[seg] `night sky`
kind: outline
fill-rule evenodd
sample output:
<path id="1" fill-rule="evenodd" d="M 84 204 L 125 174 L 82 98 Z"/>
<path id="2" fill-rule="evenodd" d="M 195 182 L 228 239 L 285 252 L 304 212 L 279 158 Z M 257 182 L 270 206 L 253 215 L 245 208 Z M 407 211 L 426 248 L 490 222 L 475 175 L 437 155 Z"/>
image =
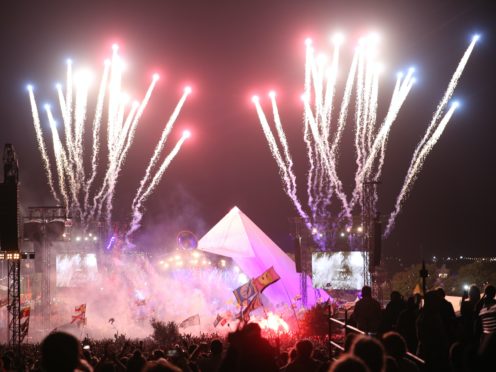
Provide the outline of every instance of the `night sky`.
<path id="1" fill-rule="evenodd" d="M 304 39 L 311 35 L 317 48 L 330 50 L 328 39 L 336 30 L 346 34 L 345 56 L 350 57 L 357 38 L 372 30 L 382 34 L 381 51 L 386 68 L 382 83 L 381 116 L 394 84 L 396 72 L 414 65 L 418 82 L 410 94 L 390 134 L 380 193 L 380 210 L 388 215 L 392 209 L 415 147 L 425 130 L 454 70 L 475 32 L 481 33 L 481 37 L 455 93 L 461 105 L 427 161 L 397 221 L 396 229 L 384 243 L 384 252 L 412 260 L 438 255 L 487 255 L 495 253 L 496 199 L 495 108 L 496 14 L 489 1 L 286 1 L 281 0 L 247 1 L 157 1 L 3 2 L 0 12 L 0 44 L 2 48 L 0 63 L 0 143 L 14 143 L 20 161 L 23 206 L 51 203 L 33 129 L 26 84 L 34 84 L 38 103 L 56 103 L 55 81 L 64 82 L 66 57 L 72 58 L 76 66 L 91 66 L 99 77 L 102 60 L 110 56 L 112 43 L 119 42 L 121 55 L 129 65 L 123 83 L 136 98 L 143 95 L 153 73 L 158 71 L 162 76 L 139 127 L 117 190 L 114 220 L 128 220 L 130 202 L 163 126 L 186 84 L 191 84 L 194 92 L 185 107 L 168 142 L 168 149 L 186 127 L 194 133 L 171 166 L 154 194 L 147 202 L 143 228 L 137 238 L 146 244 L 152 244 L 174 236 L 179 230 L 191 230 L 201 236 L 236 204 L 283 249 L 291 250 L 289 217 L 297 215 L 282 189 L 276 165 L 270 153 L 250 98 L 254 92 L 264 96 L 272 88 L 277 90 L 279 107 L 296 164 L 296 172 L 303 191 L 306 161 L 302 132 L 300 95 L 303 89 Z M 352 134 L 350 129 L 345 135 L 339 171 L 349 191 L 354 167 Z"/>

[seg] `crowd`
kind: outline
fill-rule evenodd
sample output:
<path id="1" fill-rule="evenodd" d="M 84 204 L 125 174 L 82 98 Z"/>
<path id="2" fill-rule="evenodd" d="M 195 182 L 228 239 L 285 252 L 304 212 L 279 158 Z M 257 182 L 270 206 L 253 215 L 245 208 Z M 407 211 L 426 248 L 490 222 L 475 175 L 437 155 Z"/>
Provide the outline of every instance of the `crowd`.
<path id="1" fill-rule="evenodd" d="M 131 372 L 152 371 L 218 372 L 271 372 L 330 371 L 337 372 L 350 371 L 379 372 L 412 371 L 491 371 L 496 369 L 492 356 L 496 354 L 496 289 L 489 284 L 482 295 L 474 285 L 462 300 L 460 316 L 456 316 L 452 305 L 446 299 L 442 288 L 427 292 L 424 299 L 417 295 L 405 301 L 398 292 L 393 292 L 385 309 L 373 298 L 369 287 L 362 288 L 362 297 L 356 304 L 350 321 L 365 333 L 348 333 L 344 341 L 344 351 L 339 355 L 330 355 L 327 340 L 323 338 L 300 339 L 277 337 L 264 337 L 259 324 L 249 323 L 230 333 L 224 340 L 213 335 L 204 335 L 200 337 L 180 336 L 174 343 L 159 345 L 150 341 L 131 341 L 121 337 L 114 340 L 99 341 L 86 339 L 81 342 L 67 333 L 54 332 L 47 336 L 40 345 L 23 345 L 23 365 L 16 364 L 14 354 L 7 349 L 1 350 L 0 371 L 89 371 L 102 372 L 127 371 Z M 426 362 L 415 361 L 408 353 L 417 355 Z"/>

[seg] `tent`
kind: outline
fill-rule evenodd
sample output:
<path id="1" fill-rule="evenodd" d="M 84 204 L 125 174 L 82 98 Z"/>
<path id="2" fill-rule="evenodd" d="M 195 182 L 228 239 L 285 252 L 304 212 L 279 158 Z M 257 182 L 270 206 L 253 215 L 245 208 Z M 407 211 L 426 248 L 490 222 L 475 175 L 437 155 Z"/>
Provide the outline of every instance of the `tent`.
<path id="1" fill-rule="evenodd" d="M 301 297 L 300 289 L 301 275 L 296 272 L 295 262 L 280 248 L 252 221 L 237 207 L 235 207 L 198 241 L 198 249 L 208 252 L 232 258 L 233 260 L 248 277 L 255 278 L 272 266 L 282 279 L 267 288 L 263 293 L 272 306 L 284 303 L 291 305 L 295 298 Z M 312 286 L 311 278 L 307 276 L 307 305 L 310 306 L 316 303 L 318 297 L 322 296 L 327 299 L 326 292 L 315 290 Z"/>

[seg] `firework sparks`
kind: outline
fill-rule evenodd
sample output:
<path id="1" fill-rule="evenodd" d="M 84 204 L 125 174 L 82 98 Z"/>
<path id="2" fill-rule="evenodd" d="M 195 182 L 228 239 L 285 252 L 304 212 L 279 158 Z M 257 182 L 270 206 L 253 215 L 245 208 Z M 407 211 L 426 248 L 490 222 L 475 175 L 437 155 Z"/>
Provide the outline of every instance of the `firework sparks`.
<path id="1" fill-rule="evenodd" d="M 58 188 L 55 188 L 50 159 L 47 152 L 36 102 L 32 87 L 28 87 L 30 101 L 36 136 L 51 193 L 58 203 L 62 201 L 68 211 L 85 226 L 99 220 L 103 214 L 108 226 L 111 224 L 113 200 L 118 179 L 134 139 L 138 125 L 158 80 L 159 76 L 155 74 L 141 102 L 129 105 L 129 97 L 122 91 L 123 62 L 118 53 L 118 46 L 114 44 L 111 61 L 106 59 L 98 91 L 94 116 L 92 121 L 88 120 L 88 104 L 90 93 L 90 72 L 73 73 L 73 64 L 71 60 L 67 61 L 67 79 L 64 95 L 63 86 L 57 83 L 56 87 L 63 124 L 64 142 L 62 140 L 50 107 L 46 105 L 46 110 L 53 143 Z M 183 136 L 157 170 L 152 171 L 159 159 L 165 144 L 167 137 L 176 121 L 190 91 L 187 87 L 166 126 L 160 141 L 155 150 L 144 178 L 139 187 L 132 209 L 140 209 L 159 182 L 165 171 L 179 151 L 187 135 Z M 100 149 L 103 138 L 101 130 L 106 130 L 107 151 L 106 159 L 100 159 Z M 85 131 L 91 131 L 91 146 L 85 146 Z M 107 117 L 107 127 L 102 129 L 102 121 L 106 111 Z M 97 184 L 99 172 L 102 177 L 101 183 Z M 86 167 L 91 171 L 86 174 Z"/>
<path id="2" fill-rule="evenodd" d="M 261 125 L 283 181 L 284 190 L 291 200 L 301 218 L 310 226 L 323 231 L 351 223 L 351 217 L 354 212 L 363 213 L 365 207 L 364 184 L 370 181 L 377 182 L 382 173 L 390 131 L 415 82 L 414 69 L 410 68 L 406 74 L 398 74 L 388 110 L 379 125 L 377 114 L 382 65 L 377 60 L 379 38 L 376 33 L 360 39 L 353 57 L 345 83 L 340 108 L 336 107 L 335 100 L 340 48 L 343 41 L 343 35 L 336 35 L 333 39 L 334 46 L 332 59 L 321 54 L 316 56 L 312 40 L 306 39 L 306 55 L 303 102 L 303 137 L 307 150 L 309 165 L 307 175 L 308 213 L 302 206 L 296 195 L 296 178 L 293 172 L 289 149 L 273 93 L 269 94 L 272 106 L 275 134 L 272 130 L 258 96 L 253 100 Z M 444 108 L 452 95 L 477 41 L 477 35 L 470 44 L 458 66 L 424 136 L 416 148 L 403 186 L 386 230 L 386 236 L 390 233 L 395 219 L 417 176 L 425 159 L 442 134 L 455 110 L 456 104 L 442 117 Z M 344 191 L 342 182 L 337 173 L 339 147 L 352 102 L 354 102 L 354 143 L 356 159 L 355 185 L 349 200 Z M 335 215 L 331 215 L 330 208 L 334 197 L 340 202 L 341 208 Z M 376 213 L 378 200 L 377 189 L 372 192 L 372 214 Z M 317 239 L 317 243 L 323 248 L 326 242 Z M 283 146 L 280 152 L 277 141 Z M 339 112 L 336 119 L 335 110 Z"/>

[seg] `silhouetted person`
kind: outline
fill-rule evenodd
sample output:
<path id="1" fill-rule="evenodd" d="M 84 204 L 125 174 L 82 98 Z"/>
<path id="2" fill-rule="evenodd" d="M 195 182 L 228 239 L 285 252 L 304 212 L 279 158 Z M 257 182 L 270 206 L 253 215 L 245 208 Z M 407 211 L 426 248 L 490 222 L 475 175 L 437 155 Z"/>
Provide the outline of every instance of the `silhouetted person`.
<path id="1" fill-rule="evenodd" d="M 401 312 L 406 309 L 406 304 L 401 295 L 398 291 L 393 291 L 390 295 L 390 302 L 386 306 L 385 310 L 383 312 L 382 327 L 382 331 L 385 332 L 393 330 L 396 330 L 397 326 L 398 319 Z"/>
<path id="2" fill-rule="evenodd" d="M 407 358 L 406 354 L 407 350 L 407 346 L 405 340 L 399 333 L 395 332 L 388 332 L 382 336 L 382 342 L 384 347 L 387 354 L 396 360 L 398 367 L 399 371 L 410 372 L 418 372 L 419 370 L 416 364 Z"/>
<path id="3" fill-rule="evenodd" d="M 481 300 L 477 306 L 478 309 L 481 309 L 478 312 L 478 318 L 480 326 L 481 332 L 481 347 L 487 337 L 492 334 L 496 332 L 496 302 L 495 297 L 496 293 L 496 289 L 493 285 L 488 285 L 485 289 L 484 295 Z"/>
<path id="4" fill-rule="evenodd" d="M 344 354 L 332 364 L 328 372 L 370 372 L 370 370 L 364 362 L 359 358 L 355 356 L 348 354 Z"/>
<path id="5" fill-rule="evenodd" d="M 474 339 L 474 324 L 478 315 L 476 312 L 476 307 L 480 299 L 480 290 L 477 286 L 473 285 L 469 289 L 468 293 L 464 293 L 461 304 L 460 308 L 460 312 L 461 316 L 460 319 L 462 327 L 462 342 L 467 343 L 472 343 Z"/>
<path id="6" fill-rule="evenodd" d="M 406 309 L 399 314 L 397 325 L 397 330 L 404 338 L 407 344 L 408 351 L 412 353 L 417 353 L 417 342 L 418 344 L 417 336 L 416 321 L 419 314 L 419 307 L 420 299 L 416 300 L 414 296 L 408 298 L 407 302 Z"/>
<path id="7" fill-rule="evenodd" d="M 140 350 L 135 350 L 132 355 L 129 359 L 127 365 L 127 371 L 130 372 L 141 372 L 141 371 L 145 365 L 146 361 L 142 354 Z"/>
<path id="8" fill-rule="evenodd" d="M 455 338 L 456 318 L 453 306 L 450 302 L 445 299 L 446 295 L 443 288 L 437 288 L 436 291 L 440 299 L 440 314 L 444 324 L 446 333 L 448 337 L 450 344 L 453 342 Z"/>
<path id="9" fill-rule="evenodd" d="M 381 343 L 372 337 L 360 335 L 354 341 L 352 348 L 351 353 L 362 360 L 367 366 L 371 372 L 381 372 L 384 366 L 385 359 L 385 354 L 384 349 Z"/>
<path id="10" fill-rule="evenodd" d="M 74 336 L 61 332 L 54 332 L 45 337 L 41 344 L 41 360 L 44 371 L 49 372 L 73 372 L 80 365 L 81 347 L 79 341 Z"/>
<path id="11" fill-rule="evenodd" d="M 198 360 L 198 366 L 202 372 L 216 372 L 221 364 L 222 360 L 223 345 L 221 341 L 217 339 L 213 339 L 210 344 L 210 354 L 208 357 Z"/>
<path id="12" fill-rule="evenodd" d="M 430 291 L 426 293 L 424 306 L 417 320 L 418 348 L 418 355 L 426 361 L 426 367 L 428 371 L 444 371 L 449 370 L 448 356 L 449 344 L 448 337 L 446 331 L 440 312 L 440 297 L 437 291 Z"/>
<path id="13" fill-rule="evenodd" d="M 372 294 L 371 287 L 365 285 L 362 289 L 362 297 L 355 305 L 354 311 L 352 315 L 352 319 L 354 319 L 359 329 L 367 333 L 377 333 L 381 322 L 381 307 L 378 301 L 372 298 Z"/>
<path id="14" fill-rule="evenodd" d="M 313 346 L 312 342 L 309 340 L 302 340 L 297 342 L 296 347 L 296 352 L 297 352 L 295 360 L 289 364 L 285 369 L 285 372 L 312 372 L 316 371 L 321 367 L 321 363 L 316 360 L 312 358 Z"/>
<path id="15" fill-rule="evenodd" d="M 261 329 L 259 325 L 255 323 L 248 323 L 244 328 L 229 334 L 228 339 L 230 344 L 228 349 L 219 369 L 220 372 L 248 372 L 250 371 L 265 372 L 279 371 L 275 360 L 276 352 L 266 339 L 261 336 Z"/>

